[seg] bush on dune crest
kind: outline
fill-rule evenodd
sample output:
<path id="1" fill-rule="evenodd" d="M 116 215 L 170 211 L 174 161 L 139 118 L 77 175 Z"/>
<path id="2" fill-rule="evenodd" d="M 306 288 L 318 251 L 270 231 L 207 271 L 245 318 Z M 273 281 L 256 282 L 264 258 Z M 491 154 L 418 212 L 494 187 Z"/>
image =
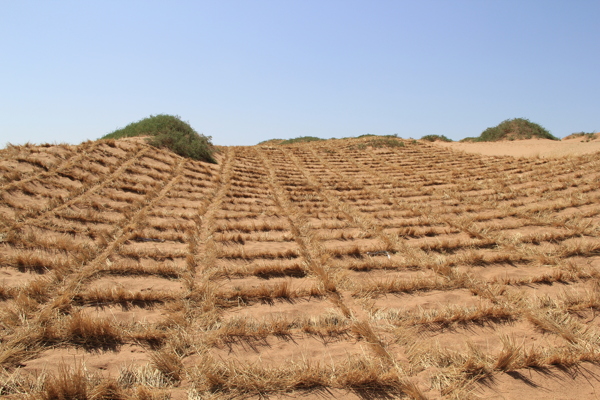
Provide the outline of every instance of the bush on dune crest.
<path id="1" fill-rule="evenodd" d="M 443 135 L 426 135 L 422 137 L 421 140 L 432 142 L 439 141 L 448 142 L 452 142 L 452 140 Z"/>
<path id="2" fill-rule="evenodd" d="M 319 141 L 326 140 L 321 138 L 310 136 L 302 136 L 304 137 L 299 137 L 291 139 L 288 139 L 281 142 L 278 144 L 284 145 L 288 144 L 299 143 L 315 141 Z"/>
<path id="3" fill-rule="evenodd" d="M 145 136 L 149 136 L 148 143 L 156 147 L 169 149 L 179 155 L 197 160 L 213 163 L 216 163 L 213 154 L 215 150 L 211 142 L 211 137 L 199 134 L 187 123 L 181 120 L 179 116 L 174 116 L 163 114 L 152 116 L 130 124 L 123 128 L 117 130 L 102 137 L 102 139 L 116 139 L 130 137 Z"/>
<path id="4" fill-rule="evenodd" d="M 532 122 L 524 118 L 516 118 L 514 119 L 507 119 L 495 127 L 490 127 L 483 131 L 479 137 L 475 138 L 466 138 L 465 140 L 481 142 L 507 140 L 524 139 L 538 138 L 554 140 L 560 140 L 555 137 L 547 130 L 540 125 Z"/>
<path id="5" fill-rule="evenodd" d="M 576 132 L 563 138 L 563 140 L 567 140 L 572 139 L 581 138 L 585 139 L 586 142 L 597 139 L 599 135 L 599 133 L 591 132 Z"/>

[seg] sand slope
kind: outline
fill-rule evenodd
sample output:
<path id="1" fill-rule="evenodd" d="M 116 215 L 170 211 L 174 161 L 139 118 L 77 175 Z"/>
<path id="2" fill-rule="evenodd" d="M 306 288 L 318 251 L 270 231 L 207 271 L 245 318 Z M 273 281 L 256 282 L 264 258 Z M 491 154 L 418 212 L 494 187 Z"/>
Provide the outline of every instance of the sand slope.
<path id="1" fill-rule="evenodd" d="M 590 141 L 580 138 L 555 141 L 547 139 L 534 139 L 510 141 L 491 142 L 436 142 L 434 144 L 455 150 L 491 156 L 535 157 L 557 157 L 572 156 L 595 153 L 600 151 L 600 139 Z"/>
<path id="2" fill-rule="evenodd" d="M 569 158 L 490 156 L 473 153 L 456 144 L 431 144 L 409 141 L 383 143 L 366 138 L 281 146 L 227 147 L 219 156 L 219 165 L 191 161 L 133 140 L 88 142 L 78 146 L 20 146 L 0 150 L 0 393 L 17 397 L 24 394 L 65 393 L 79 382 L 80 397 L 193 398 L 269 397 L 274 398 L 496 398 L 500 399 L 597 398 L 600 354 L 600 295 L 600 164 L 597 153 L 586 155 L 590 142 Z M 531 141 L 506 143 L 514 156 L 560 154 L 553 142 Z M 497 152 L 500 144 L 486 144 Z"/>

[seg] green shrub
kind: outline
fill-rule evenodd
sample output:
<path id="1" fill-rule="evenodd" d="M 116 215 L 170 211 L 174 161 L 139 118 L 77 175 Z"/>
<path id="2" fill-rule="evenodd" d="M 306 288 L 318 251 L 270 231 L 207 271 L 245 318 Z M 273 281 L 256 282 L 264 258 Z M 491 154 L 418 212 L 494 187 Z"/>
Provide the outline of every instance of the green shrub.
<path id="1" fill-rule="evenodd" d="M 432 142 L 439 141 L 449 142 L 452 142 L 452 140 L 443 135 L 426 135 L 421 138 L 421 140 Z"/>
<path id="2" fill-rule="evenodd" d="M 569 139 L 573 138 L 582 137 L 587 141 L 589 141 L 593 140 L 597 138 L 598 134 L 594 132 L 577 132 L 565 137 L 565 139 Z"/>
<path id="3" fill-rule="evenodd" d="M 560 140 L 555 137 L 547 130 L 540 125 L 523 118 L 516 118 L 514 119 L 505 120 L 495 127 L 491 127 L 482 132 L 480 136 L 473 141 L 483 142 L 516 139 L 522 139 L 541 138 L 555 140 Z"/>
<path id="4" fill-rule="evenodd" d="M 215 149 L 211 142 L 211 137 L 199 134 L 187 123 L 181 120 L 179 116 L 174 116 L 163 114 L 152 116 L 130 124 L 123 128 L 117 130 L 102 137 L 102 139 L 116 139 L 128 137 L 149 136 L 148 143 L 156 147 L 169 149 L 182 156 L 212 163 L 217 163 L 213 157 Z"/>
<path id="5" fill-rule="evenodd" d="M 368 145 L 374 147 L 374 148 L 391 147 L 405 147 L 405 143 L 402 141 L 395 139 L 395 137 L 387 137 L 385 138 L 377 139 L 373 139 L 367 142 Z"/>
<path id="6" fill-rule="evenodd" d="M 285 140 L 283 139 L 279 139 L 275 138 L 277 139 L 270 139 L 259 142 L 258 145 L 275 144 L 279 144 Z"/>
<path id="7" fill-rule="evenodd" d="M 326 140 L 321 138 L 310 136 L 302 136 L 304 137 L 299 137 L 282 141 L 282 142 L 278 143 L 282 145 L 297 143 L 306 142 L 317 141 Z"/>
<path id="8" fill-rule="evenodd" d="M 405 143 L 402 141 L 395 138 L 397 137 L 384 136 L 382 137 L 377 137 L 365 141 L 356 145 L 351 146 L 352 149 L 357 149 L 361 150 L 365 149 L 369 146 L 374 148 L 393 147 L 405 147 Z"/>

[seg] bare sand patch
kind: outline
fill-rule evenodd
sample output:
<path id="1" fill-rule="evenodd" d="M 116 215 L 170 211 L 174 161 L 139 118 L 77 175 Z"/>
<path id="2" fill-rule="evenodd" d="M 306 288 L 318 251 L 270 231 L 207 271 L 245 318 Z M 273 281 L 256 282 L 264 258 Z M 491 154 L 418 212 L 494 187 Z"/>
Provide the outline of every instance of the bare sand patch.
<path id="1" fill-rule="evenodd" d="M 51 349 L 43 352 L 37 358 L 24 363 L 23 370 L 35 376 L 41 375 L 44 373 L 56 373 L 60 364 L 80 366 L 93 373 L 99 373 L 106 376 L 111 376 L 117 378 L 121 369 L 134 365 L 143 365 L 149 363 L 149 358 L 147 353 L 142 347 L 134 345 L 123 345 L 118 350 L 102 352 L 90 352 L 77 348 L 68 347 Z"/>
<path id="2" fill-rule="evenodd" d="M 586 141 L 583 139 L 572 139 L 557 141 L 546 139 L 527 139 L 523 140 L 488 142 L 434 142 L 434 145 L 448 148 L 453 150 L 490 156 L 534 157 L 540 157 L 544 158 L 551 157 L 577 156 L 577 155 L 594 153 L 600 151 L 600 140 Z"/>

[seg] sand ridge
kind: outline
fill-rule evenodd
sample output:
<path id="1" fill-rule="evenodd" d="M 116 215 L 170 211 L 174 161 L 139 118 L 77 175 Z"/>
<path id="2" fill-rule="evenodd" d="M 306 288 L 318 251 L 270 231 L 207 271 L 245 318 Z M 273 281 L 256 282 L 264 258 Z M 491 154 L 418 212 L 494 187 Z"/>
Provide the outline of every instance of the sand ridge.
<path id="1" fill-rule="evenodd" d="M 555 141 L 547 139 L 530 139 L 509 141 L 489 142 L 435 142 L 436 145 L 448 148 L 455 150 L 491 156 L 535 157 L 565 157 L 596 153 L 600 151 L 600 139 L 589 140 L 582 138 L 575 138 L 571 139 L 564 139 L 560 141 Z"/>

